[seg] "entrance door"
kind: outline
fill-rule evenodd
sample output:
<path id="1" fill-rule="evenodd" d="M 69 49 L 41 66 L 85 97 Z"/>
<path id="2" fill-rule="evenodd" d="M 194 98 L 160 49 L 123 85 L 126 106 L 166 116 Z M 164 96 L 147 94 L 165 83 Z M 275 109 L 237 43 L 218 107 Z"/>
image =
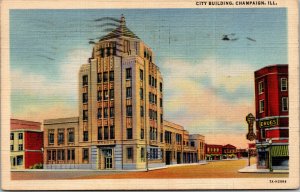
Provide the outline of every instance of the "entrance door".
<path id="1" fill-rule="evenodd" d="M 166 165 L 170 165 L 171 163 L 171 159 L 172 155 L 171 157 L 171 151 L 166 151 Z"/>
<path id="2" fill-rule="evenodd" d="M 181 153 L 179 152 L 177 152 L 177 164 L 181 164 Z"/>
<path id="3" fill-rule="evenodd" d="M 103 158 L 104 162 L 104 169 L 112 169 L 113 167 L 113 162 L 112 153 L 112 149 L 102 149 L 102 153 L 104 160 Z"/>

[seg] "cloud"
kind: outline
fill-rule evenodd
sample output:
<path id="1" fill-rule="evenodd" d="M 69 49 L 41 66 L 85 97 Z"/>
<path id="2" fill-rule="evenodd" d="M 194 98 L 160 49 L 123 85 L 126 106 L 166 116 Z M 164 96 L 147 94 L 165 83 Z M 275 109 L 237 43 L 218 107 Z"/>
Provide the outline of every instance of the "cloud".
<path id="1" fill-rule="evenodd" d="M 12 109 L 13 115 L 17 118 L 22 118 L 40 121 L 47 118 L 52 118 L 65 117 L 68 115 L 73 116 L 78 114 L 78 74 L 80 66 L 86 63 L 88 58 L 90 55 L 90 51 L 79 49 L 71 49 L 64 59 L 55 64 L 58 68 L 58 74 L 41 75 L 36 72 L 26 72 L 19 69 L 11 69 L 11 76 L 12 102 Z"/>
<path id="2" fill-rule="evenodd" d="M 197 63 L 175 60 L 170 61 L 163 64 L 162 70 L 167 73 L 164 77 L 164 85 L 165 89 L 164 106 L 165 115 L 166 119 L 179 123 L 192 133 L 215 134 L 225 133 L 229 135 L 236 134 L 241 134 L 246 132 L 247 125 L 245 121 L 245 117 L 249 112 L 254 113 L 254 105 L 253 94 L 246 97 L 239 98 L 241 87 L 244 87 L 246 91 L 253 90 L 253 69 L 249 65 L 238 62 L 222 63 L 214 59 L 207 59 Z M 228 95 L 232 95 L 232 99 L 228 98 Z"/>

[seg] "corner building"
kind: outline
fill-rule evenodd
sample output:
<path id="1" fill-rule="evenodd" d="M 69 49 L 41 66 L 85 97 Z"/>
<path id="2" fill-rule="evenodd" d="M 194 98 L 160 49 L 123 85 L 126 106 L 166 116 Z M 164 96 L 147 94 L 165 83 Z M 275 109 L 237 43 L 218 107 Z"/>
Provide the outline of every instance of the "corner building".
<path id="1" fill-rule="evenodd" d="M 288 149 L 289 135 L 288 89 L 288 65 L 279 64 L 277 65 L 271 65 L 255 71 L 255 94 L 256 116 L 256 133 L 257 137 L 256 142 L 257 154 L 258 152 L 257 161 L 257 168 L 280 169 L 288 169 L 289 155 Z"/>
<path id="2" fill-rule="evenodd" d="M 166 135 L 164 131 L 163 108 L 163 79 L 158 67 L 155 65 L 155 56 L 151 49 L 138 37 L 126 27 L 125 18 L 122 16 L 119 27 L 100 39 L 93 47 L 92 53 L 88 63 L 81 66 L 79 73 L 79 108 L 78 129 L 75 128 L 75 139 L 79 143 L 73 146 L 76 148 L 74 161 L 76 162 L 75 168 L 108 169 L 141 169 L 159 167 L 165 166 L 165 143 Z M 58 126 L 57 120 L 46 120 L 44 124 L 52 123 L 55 127 L 45 126 L 45 129 L 55 131 Z M 53 163 L 47 168 L 56 168 L 60 166 Z M 66 150 L 71 146 L 67 146 Z"/>

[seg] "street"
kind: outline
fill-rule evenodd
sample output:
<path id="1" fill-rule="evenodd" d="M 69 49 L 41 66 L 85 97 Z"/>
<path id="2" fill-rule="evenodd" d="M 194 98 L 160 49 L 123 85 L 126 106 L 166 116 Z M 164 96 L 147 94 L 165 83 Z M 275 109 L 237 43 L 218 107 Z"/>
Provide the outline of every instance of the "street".
<path id="1" fill-rule="evenodd" d="M 147 171 L 149 172 L 141 171 L 119 172 L 113 171 L 109 172 L 93 171 L 51 171 L 21 172 L 12 172 L 12 179 L 118 179 L 125 178 L 123 179 L 132 178 L 130 179 L 139 178 L 202 178 L 281 178 L 288 177 L 288 174 L 284 173 L 239 173 L 238 170 L 246 166 L 247 166 L 247 159 L 241 159 L 239 160 L 227 160 L 210 162 L 204 165 L 194 165 L 172 166 L 167 168 L 155 170 Z M 252 163 L 254 163 L 254 159 L 251 159 Z"/>

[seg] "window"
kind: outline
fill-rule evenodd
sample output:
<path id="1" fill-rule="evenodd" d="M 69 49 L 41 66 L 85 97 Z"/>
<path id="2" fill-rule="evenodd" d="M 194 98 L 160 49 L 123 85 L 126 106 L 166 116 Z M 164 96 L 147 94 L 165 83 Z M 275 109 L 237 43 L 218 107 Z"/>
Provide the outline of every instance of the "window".
<path id="1" fill-rule="evenodd" d="M 155 77 L 154 82 L 154 86 L 156 89 L 157 85 L 157 79 Z"/>
<path id="2" fill-rule="evenodd" d="M 97 76 L 97 82 L 100 83 L 102 82 L 102 73 L 98 73 Z"/>
<path id="3" fill-rule="evenodd" d="M 131 87 L 127 87 L 126 90 L 126 98 L 128 98 L 132 97 L 132 88 Z"/>
<path id="4" fill-rule="evenodd" d="M 108 100 L 109 94 L 108 95 L 108 90 L 104 90 L 103 92 L 103 96 L 104 100 Z"/>
<path id="5" fill-rule="evenodd" d="M 152 77 L 153 76 L 149 75 L 149 84 L 151 87 L 151 81 Z"/>
<path id="6" fill-rule="evenodd" d="M 102 108 L 98 108 L 98 112 L 97 115 L 98 119 L 101 119 L 102 117 Z"/>
<path id="7" fill-rule="evenodd" d="M 110 89 L 109 94 L 110 99 L 113 100 L 114 98 L 114 89 Z"/>
<path id="8" fill-rule="evenodd" d="M 88 75 L 84 75 L 83 77 L 82 75 L 83 86 L 89 85 L 88 84 Z"/>
<path id="9" fill-rule="evenodd" d="M 75 149 L 68 149 L 67 154 L 68 161 L 69 160 L 75 160 Z"/>
<path id="10" fill-rule="evenodd" d="M 261 94 L 264 92 L 264 82 L 262 81 L 258 83 L 258 93 Z"/>
<path id="11" fill-rule="evenodd" d="M 19 144 L 18 146 L 18 150 L 21 151 L 23 151 L 23 144 Z"/>
<path id="12" fill-rule="evenodd" d="M 88 93 L 83 93 L 82 95 L 82 99 L 83 103 L 87 103 L 88 101 Z"/>
<path id="13" fill-rule="evenodd" d="M 49 129 L 48 132 L 48 139 L 49 145 L 52 144 L 54 144 L 54 130 L 53 129 Z"/>
<path id="14" fill-rule="evenodd" d="M 110 81 L 114 81 L 114 71 L 110 71 L 109 75 L 109 79 Z"/>
<path id="15" fill-rule="evenodd" d="M 108 126 L 104 126 L 104 138 L 106 141 L 109 137 L 108 136 Z"/>
<path id="16" fill-rule="evenodd" d="M 152 77 L 151 81 L 151 85 L 153 88 L 155 84 L 154 81 L 154 77 Z"/>
<path id="17" fill-rule="evenodd" d="M 132 75 L 131 72 L 131 68 L 127 68 L 126 71 L 126 79 L 131 79 Z"/>
<path id="18" fill-rule="evenodd" d="M 140 135 L 141 133 L 140 138 L 140 139 L 144 139 L 144 129 L 141 129 Z"/>
<path id="19" fill-rule="evenodd" d="M 143 100 L 143 88 L 140 88 L 140 99 Z"/>
<path id="20" fill-rule="evenodd" d="M 131 147 L 127 148 L 127 159 L 133 159 L 133 149 L 134 148 Z"/>
<path id="21" fill-rule="evenodd" d="M 114 107 L 110 107 L 110 117 L 114 117 Z"/>
<path id="22" fill-rule="evenodd" d="M 98 140 L 102 140 L 103 139 L 102 136 L 102 127 L 100 125 L 98 128 Z"/>
<path id="23" fill-rule="evenodd" d="M 108 80 L 108 74 L 109 73 L 105 72 L 103 74 L 103 82 L 107 82 Z"/>
<path id="24" fill-rule="evenodd" d="M 83 120 L 88 120 L 88 110 L 83 110 Z"/>
<path id="25" fill-rule="evenodd" d="M 104 56 L 104 48 L 101 48 L 100 50 L 100 54 L 103 59 Z"/>
<path id="26" fill-rule="evenodd" d="M 281 78 L 281 91 L 287 91 L 288 89 L 287 78 Z"/>
<path id="27" fill-rule="evenodd" d="M 113 55 L 116 55 L 116 52 L 117 50 L 115 46 L 113 48 Z"/>
<path id="28" fill-rule="evenodd" d="M 58 129 L 58 144 L 63 144 L 64 142 L 64 129 Z"/>
<path id="29" fill-rule="evenodd" d="M 260 113 L 264 112 L 264 100 L 260 100 L 259 103 L 259 111 Z"/>
<path id="30" fill-rule="evenodd" d="M 89 149 L 85 148 L 83 150 L 83 161 L 89 161 Z"/>
<path id="31" fill-rule="evenodd" d="M 142 82 L 143 78 L 143 71 L 144 70 L 140 69 L 140 79 Z"/>
<path id="32" fill-rule="evenodd" d="M 105 48 L 107 49 L 107 53 L 106 51 L 108 58 L 111 54 L 110 49 L 110 47 Z"/>
<path id="33" fill-rule="evenodd" d="M 195 147 L 195 142 L 193 141 L 191 141 L 191 146 L 194 147 Z"/>
<path id="34" fill-rule="evenodd" d="M 150 148 L 150 159 L 158 159 L 158 148 Z"/>
<path id="35" fill-rule="evenodd" d="M 141 149 L 141 159 L 143 160 L 145 157 L 145 148 L 143 146 Z"/>
<path id="36" fill-rule="evenodd" d="M 101 101 L 102 99 L 102 91 L 98 91 L 97 98 L 98 101 Z"/>
<path id="37" fill-rule="evenodd" d="M 10 140 L 14 140 L 14 133 L 10 133 Z"/>
<path id="38" fill-rule="evenodd" d="M 282 111 L 288 111 L 288 98 L 286 97 L 282 97 Z"/>
<path id="39" fill-rule="evenodd" d="M 18 139 L 21 140 L 23 139 L 23 133 L 18 133 Z"/>
<path id="40" fill-rule="evenodd" d="M 128 116 L 132 116 L 132 106 L 130 105 L 128 106 L 126 106 L 126 115 Z"/>
<path id="41" fill-rule="evenodd" d="M 23 165 L 23 156 L 21 155 L 22 156 L 17 156 L 17 165 Z"/>
<path id="42" fill-rule="evenodd" d="M 103 117 L 106 118 L 108 117 L 108 108 L 106 106 L 104 109 L 104 113 Z"/>
<path id="43" fill-rule="evenodd" d="M 161 114 L 160 117 L 161 123 L 163 123 L 163 114 Z"/>
<path id="44" fill-rule="evenodd" d="M 56 161 L 56 151 L 54 149 L 52 152 L 52 160 L 55 161 Z"/>
<path id="45" fill-rule="evenodd" d="M 160 133 L 160 142 L 163 142 L 163 133 Z"/>
<path id="46" fill-rule="evenodd" d="M 144 111 L 143 106 L 140 106 L 140 113 L 141 117 L 144 117 Z"/>
<path id="47" fill-rule="evenodd" d="M 127 128 L 127 139 L 132 139 L 132 128 Z"/>
<path id="48" fill-rule="evenodd" d="M 115 135 L 114 126 L 112 126 L 114 125 L 110 126 L 110 139 L 115 139 Z"/>
<path id="49" fill-rule="evenodd" d="M 88 131 L 83 131 L 83 141 L 88 141 Z"/>
<path id="50" fill-rule="evenodd" d="M 163 90 L 163 86 L 161 82 L 160 84 L 160 92 L 164 91 Z"/>
<path id="51" fill-rule="evenodd" d="M 13 151 L 14 149 L 14 145 L 10 145 L 10 151 Z"/>
<path id="52" fill-rule="evenodd" d="M 69 128 L 67 129 L 68 133 L 68 142 L 74 142 L 74 128 Z"/>
<path id="53" fill-rule="evenodd" d="M 51 151 L 49 150 L 47 150 L 47 160 L 49 161 L 53 160 L 51 158 Z"/>
<path id="54" fill-rule="evenodd" d="M 57 160 L 64 160 L 65 158 L 65 151 L 63 150 L 58 150 L 57 153 Z"/>
<path id="55" fill-rule="evenodd" d="M 163 107 L 163 101 L 161 97 L 160 100 L 160 107 Z"/>

